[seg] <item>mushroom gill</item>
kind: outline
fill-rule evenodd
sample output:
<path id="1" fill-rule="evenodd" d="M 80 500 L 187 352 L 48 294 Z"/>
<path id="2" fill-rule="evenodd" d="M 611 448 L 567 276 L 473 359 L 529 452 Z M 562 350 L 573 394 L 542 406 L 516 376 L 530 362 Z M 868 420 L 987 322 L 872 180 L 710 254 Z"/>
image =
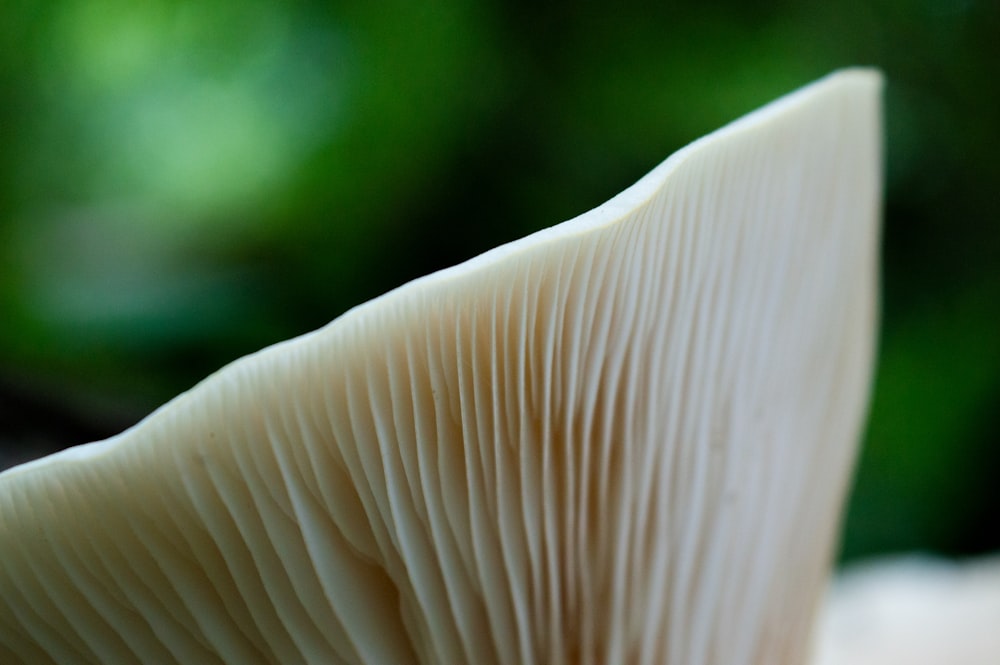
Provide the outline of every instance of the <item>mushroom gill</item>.
<path id="1" fill-rule="evenodd" d="M 847 69 L 789 95 L 678 151 L 628 190 L 584 215 L 402 287 L 347 313 L 322 329 L 251 355 L 223 369 L 118 436 L 16 467 L 0 475 L 0 661 L 7 663 L 329 663 L 781 665 L 804 661 L 816 604 L 825 584 L 846 485 L 868 399 L 876 319 L 880 149 L 879 74 Z"/>

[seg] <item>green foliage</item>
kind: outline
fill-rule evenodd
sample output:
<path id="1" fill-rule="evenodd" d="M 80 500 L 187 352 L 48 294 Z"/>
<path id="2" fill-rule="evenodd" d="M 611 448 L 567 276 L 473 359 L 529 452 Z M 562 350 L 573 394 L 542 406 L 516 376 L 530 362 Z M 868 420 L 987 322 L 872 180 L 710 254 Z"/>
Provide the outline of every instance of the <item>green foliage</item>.
<path id="1" fill-rule="evenodd" d="M 589 209 L 629 184 L 675 149 L 785 91 L 847 64 L 874 64 L 886 70 L 888 120 L 884 338 L 872 420 L 844 542 L 846 556 L 917 547 L 964 554 L 1000 546 L 996 480 L 1000 470 L 1000 218 L 995 196 L 1000 170 L 996 157 L 1000 12 L 996 3 L 956 0 L 859 3 L 508 3 L 471 1 L 299 4 L 225 0 L 130 3 L 120 0 L 58 0 L 48 3 L 7 2 L 0 13 L 0 378 L 40 384 L 54 402 L 118 404 L 137 416 L 237 356 L 321 325 L 348 308 L 407 280 Z"/>

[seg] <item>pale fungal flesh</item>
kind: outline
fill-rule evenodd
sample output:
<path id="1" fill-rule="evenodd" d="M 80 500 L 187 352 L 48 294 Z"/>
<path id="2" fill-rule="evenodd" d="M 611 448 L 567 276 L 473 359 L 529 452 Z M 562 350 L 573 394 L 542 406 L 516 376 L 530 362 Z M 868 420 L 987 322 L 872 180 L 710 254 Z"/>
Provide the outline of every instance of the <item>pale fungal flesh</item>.
<path id="1" fill-rule="evenodd" d="M 403 287 L 345 314 L 327 327 L 234 362 L 119 436 L 15 468 L 0 475 L 0 663 L 330 663 L 775 665 L 801 662 L 807 654 L 814 609 L 825 583 L 842 500 L 867 402 L 876 318 L 878 219 L 880 192 L 880 76 L 868 70 L 848 70 L 825 78 L 721 129 L 677 153 L 623 193 L 589 213 Z"/>
<path id="2" fill-rule="evenodd" d="M 1000 558 L 995 554 L 988 558 L 959 562 L 916 556 L 883 560 L 852 567 L 839 575 L 821 609 L 811 665 L 996 665 L 1000 660 Z"/>

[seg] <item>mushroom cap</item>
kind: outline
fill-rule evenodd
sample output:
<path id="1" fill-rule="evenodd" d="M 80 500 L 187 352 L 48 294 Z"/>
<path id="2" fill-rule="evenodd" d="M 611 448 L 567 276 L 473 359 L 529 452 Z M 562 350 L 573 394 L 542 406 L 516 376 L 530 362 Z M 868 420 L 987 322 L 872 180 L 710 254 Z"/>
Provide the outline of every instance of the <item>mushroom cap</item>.
<path id="1" fill-rule="evenodd" d="M 868 398 L 876 320 L 878 220 L 880 201 L 880 75 L 847 69 L 789 95 L 680 150 L 623 193 L 584 215 L 403 286 L 344 314 L 326 327 L 235 361 L 119 435 L 0 473 L 0 661 L 7 663 L 560 663 L 783 664 L 804 660 L 815 606 L 826 581 L 838 518 Z"/>
<path id="2" fill-rule="evenodd" d="M 933 558 L 927 555 L 912 555 L 868 562 L 848 568 L 833 584 L 820 612 L 811 665 L 940 665 L 951 663 L 966 665 L 996 665 L 1000 656 L 1000 557 L 996 554 L 986 558 L 960 562 Z"/>

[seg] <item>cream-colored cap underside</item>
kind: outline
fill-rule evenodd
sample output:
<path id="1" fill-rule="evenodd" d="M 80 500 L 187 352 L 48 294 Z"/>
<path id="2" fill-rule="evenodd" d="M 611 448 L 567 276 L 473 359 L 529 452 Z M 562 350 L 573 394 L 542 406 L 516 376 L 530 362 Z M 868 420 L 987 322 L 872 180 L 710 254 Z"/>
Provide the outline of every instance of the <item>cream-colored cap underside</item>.
<path id="1" fill-rule="evenodd" d="M 770 665 L 801 662 L 807 650 L 815 602 L 823 589 L 845 486 L 867 400 L 875 320 L 880 160 L 879 76 L 853 69 L 832 75 L 724 128 L 677 153 L 624 193 L 592 212 L 401 288 L 345 314 L 325 328 L 234 362 L 119 436 L 18 467 L 0 475 L 0 663 L 329 663 Z"/>

